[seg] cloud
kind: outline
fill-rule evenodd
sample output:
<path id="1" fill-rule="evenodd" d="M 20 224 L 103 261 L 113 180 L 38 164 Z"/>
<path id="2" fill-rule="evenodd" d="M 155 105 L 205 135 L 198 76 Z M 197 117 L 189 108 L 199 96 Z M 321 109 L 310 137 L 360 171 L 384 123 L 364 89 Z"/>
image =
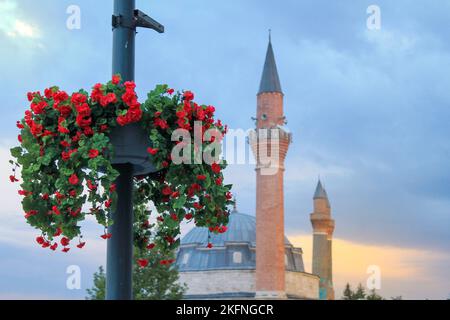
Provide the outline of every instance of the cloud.
<path id="1" fill-rule="evenodd" d="M 7 0 L 0 3 L 0 14 L 2 18 L 0 22 L 0 31 L 10 38 L 26 38 L 35 39 L 40 37 L 40 31 L 37 26 L 26 22 L 22 19 L 20 19 L 16 2 L 11 0 Z"/>
<path id="2" fill-rule="evenodd" d="M 194 90 L 199 102 L 216 105 L 218 116 L 231 127 L 252 127 L 256 106 L 255 97 L 261 74 L 267 42 L 267 29 L 272 28 L 272 39 L 285 98 L 285 110 L 294 139 L 287 156 L 285 179 L 285 211 L 287 232 L 292 234 L 309 233 L 311 229 L 308 215 L 312 206 L 312 196 L 319 173 L 326 186 L 337 225 L 336 236 L 347 241 L 399 248 L 416 248 L 425 252 L 432 249 L 449 252 L 450 169 L 447 163 L 450 155 L 449 133 L 450 73 L 442 67 L 450 64 L 447 24 L 450 2 L 378 1 L 382 15 L 382 29 L 378 32 L 369 32 L 366 27 L 366 8 L 372 2 L 332 2 L 324 0 L 288 1 L 281 7 L 269 1 L 230 1 L 211 4 L 201 0 L 193 4 L 177 0 L 165 2 L 141 3 L 141 8 L 166 25 L 167 32 L 161 35 L 142 29 L 137 36 L 136 76 L 140 98 L 157 83 L 166 82 L 175 87 Z M 78 1 L 82 12 L 82 30 L 70 31 L 65 27 L 66 3 L 51 1 L 1 1 L 0 42 L 0 67 L 5 75 L 0 81 L 2 92 L 2 136 L 14 139 L 17 134 L 14 124 L 27 106 L 26 93 L 57 84 L 70 92 L 106 79 L 110 76 L 111 50 L 110 7 L 84 0 Z M 35 231 L 24 223 L 15 189 L 7 183 L 9 166 L 1 169 L 0 189 L 4 203 L 0 219 L 0 238 L 13 247 L 34 241 Z M 255 174 L 252 165 L 231 165 L 225 172 L 226 183 L 233 183 L 240 211 L 255 215 Z M 421 291 L 402 278 L 403 292 Z M 34 50 L 41 40 L 46 50 Z M 431 258 L 437 270 L 445 268 Z M 190 23 L 183 23 L 188 13 Z M 7 32 L 15 32 L 15 37 L 8 36 Z M 1 156 L 9 158 L 6 150 Z"/>
<path id="3" fill-rule="evenodd" d="M 373 245 L 356 242 L 340 238 L 333 238 L 333 278 L 337 297 L 341 296 L 346 284 L 350 283 L 354 288 L 359 282 L 365 286 L 369 275 L 366 270 L 371 266 L 378 266 L 381 271 L 381 288 L 378 293 L 387 298 L 400 295 L 407 299 L 446 299 L 450 291 L 450 283 L 446 279 L 446 270 L 450 264 L 450 253 L 445 251 L 434 251 L 411 247 L 400 247 L 389 245 Z M 307 272 L 311 272 L 312 258 L 312 235 L 300 235 L 293 234 L 288 238 L 296 246 L 302 247 L 305 266 Z M 422 290 L 414 290 L 414 286 L 419 286 Z M 436 274 L 436 267 L 439 271 Z"/>

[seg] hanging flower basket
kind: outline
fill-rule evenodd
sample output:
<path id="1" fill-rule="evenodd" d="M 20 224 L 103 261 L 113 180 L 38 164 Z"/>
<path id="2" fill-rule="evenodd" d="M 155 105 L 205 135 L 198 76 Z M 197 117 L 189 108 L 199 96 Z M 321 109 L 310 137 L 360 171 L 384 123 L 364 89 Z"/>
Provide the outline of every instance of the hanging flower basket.
<path id="1" fill-rule="evenodd" d="M 180 222 L 184 220 L 193 221 L 197 226 L 208 227 L 211 233 L 225 232 L 229 214 L 229 206 L 233 203 L 230 191 L 232 185 L 224 185 L 222 171 L 226 166 L 225 161 L 219 158 L 221 141 L 228 129 L 219 121 L 214 119 L 215 107 L 196 104 L 192 92 L 176 92 L 165 85 L 160 85 L 148 93 L 148 99 L 142 104 L 138 103 L 134 82 L 121 83 L 120 75 L 116 75 L 108 84 L 96 84 L 90 93 L 83 90 L 70 95 L 56 87 L 46 89 L 43 96 L 40 92 L 28 93 L 28 99 L 31 104 L 23 119 L 16 123 L 20 131 L 18 138 L 20 145 L 11 149 L 13 173 L 10 177 L 11 182 L 20 182 L 19 194 L 23 196 L 22 204 L 26 221 L 42 233 L 35 239 L 41 247 L 53 250 L 60 249 L 66 253 L 73 245 L 81 249 L 84 245 L 80 223 L 90 214 L 106 229 L 101 238 L 107 239 L 112 237 L 107 228 L 114 222 L 109 218 L 116 205 L 117 198 L 114 182 L 118 176 L 113 164 L 128 162 L 133 163 L 136 173 L 133 196 L 135 245 L 142 250 L 158 250 L 163 257 L 165 251 L 172 250 L 179 244 Z M 149 206 L 151 200 L 159 213 L 150 213 Z M 124 151 L 126 142 L 134 146 Z M 20 166 L 21 180 L 15 173 Z M 138 175 L 150 172 L 157 172 L 150 175 Z M 145 261 L 139 261 L 140 266 L 146 265 Z M 174 262 L 162 260 L 163 264 Z M 141 146 L 146 146 L 144 155 Z"/>

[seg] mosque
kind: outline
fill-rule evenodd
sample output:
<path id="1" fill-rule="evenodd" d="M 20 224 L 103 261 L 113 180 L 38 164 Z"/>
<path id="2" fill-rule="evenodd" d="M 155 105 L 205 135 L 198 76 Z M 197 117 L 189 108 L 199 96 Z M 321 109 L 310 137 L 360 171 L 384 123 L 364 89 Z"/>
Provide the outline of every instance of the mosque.
<path id="1" fill-rule="evenodd" d="M 249 135 L 249 142 L 256 159 L 256 217 L 239 212 L 235 206 L 230 216 L 227 233 L 209 236 L 208 228 L 195 227 L 182 238 L 176 261 L 180 274 L 179 282 L 188 284 L 185 299 L 317 299 L 328 300 L 335 299 L 332 278 L 332 238 L 334 227 L 328 196 L 319 179 L 313 198 L 313 211 L 310 215 L 313 231 L 313 258 L 312 273 L 305 272 L 301 248 L 294 247 L 284 233 L 284 192 L 283 188 L 284 160 L 293 137 L 284 127 L 286 120 L 283 111 L 283 95 L 278 74 L 270 37 L 257 99 L 256 128 Z M 213 248 L 207 248 L 208 241 L 212 243 Z"/>

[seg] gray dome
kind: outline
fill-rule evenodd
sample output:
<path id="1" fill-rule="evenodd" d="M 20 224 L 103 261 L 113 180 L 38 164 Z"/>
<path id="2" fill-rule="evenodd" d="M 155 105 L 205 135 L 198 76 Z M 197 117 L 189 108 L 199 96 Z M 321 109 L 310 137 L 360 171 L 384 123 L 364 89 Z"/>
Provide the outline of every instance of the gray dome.
<path id="1" fill-rule="evenodd" d="M 227 243 L 231 244 L 234 243 L 247 244 L 252 247 L 256 247 L 256 217 L 240 213 L 232 213 L 229 218 L 229 222 L 227 226 L 227 232 L 220 234 L 212 234 L 209 242 L 213 244 L 214 247 L 223 247 Z M 209 229 L 196 227 L 191 230 L 182 238 L 181 243 L 182 245 L 197 244 L 204 246 L 208 245 L 208 237 Z M 292 245 L 286 237 L 285 238 L 285 245 Z"/>
<path id="2" fill-rule="evenodd" d="M 180 271 L 197 271 L 219 269 L 255 269 L 256 265 L 255 251 L 256 247 L 256 217 L 240 213 L 235 212 L 230 215 L 229 219 L 228 230 L 222 234 L 210 234 L 209 242 L 214 246 L 211 249 L 207 248 L 209 232 L 207 228 L 201 227 L 196 227 L 189 231 L 181 240 L 181 244 L 177 256 L 177 264 Z M 304 271 L 301 248 L 294 248 L 285 236 L 286 260 L 286 269 L 294 271 Z"/>

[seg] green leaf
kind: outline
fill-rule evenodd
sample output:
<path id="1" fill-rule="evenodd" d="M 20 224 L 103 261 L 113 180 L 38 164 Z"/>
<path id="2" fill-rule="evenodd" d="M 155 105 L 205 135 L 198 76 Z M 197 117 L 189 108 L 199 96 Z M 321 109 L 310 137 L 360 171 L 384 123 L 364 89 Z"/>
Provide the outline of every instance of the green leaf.
<path id="1" fill-rule="evenodd" d="M 173 207 L 175 209 L 181 209 L 184 205 L 186 202 L 186 195 L 183 195 L 181 196 L 175 200 Z"/>
<path id="2" fill-rule="evenodd" d="M 19 158 L 22 154 L 22 147 L 18 146 L 18 147 L 11 148 L 10 151 L 12 156 L 16 158 Z"/>

